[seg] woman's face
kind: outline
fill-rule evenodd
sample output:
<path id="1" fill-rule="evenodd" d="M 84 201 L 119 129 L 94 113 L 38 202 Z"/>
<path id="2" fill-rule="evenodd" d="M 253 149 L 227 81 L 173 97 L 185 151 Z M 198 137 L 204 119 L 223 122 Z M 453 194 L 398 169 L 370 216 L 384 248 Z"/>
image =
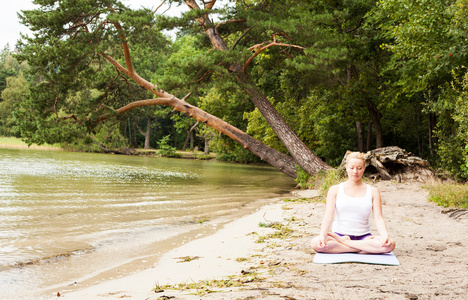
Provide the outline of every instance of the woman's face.
<path id="1" fill-rule="evenodd" d="M 365 170 L 365 164 L 361 159 L 351 158 L 348 162 L 346 169 L 348 174 L 348 178 L 354 181 L 360 181 L 362 177 Z"/>

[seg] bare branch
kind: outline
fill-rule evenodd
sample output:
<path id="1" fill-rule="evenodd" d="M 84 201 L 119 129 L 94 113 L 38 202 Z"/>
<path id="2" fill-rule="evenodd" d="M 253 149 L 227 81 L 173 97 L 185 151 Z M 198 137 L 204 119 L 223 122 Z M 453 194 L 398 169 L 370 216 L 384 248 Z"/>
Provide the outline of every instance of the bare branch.
<path id="1" fill-rule="evenodd" d="M 188 99 L 188 96 L 189 98 L 192 94 L 192 92 L 190 92 L 180 100 L 185 101 Z"/>
<path id="2" fill-rule="evenodd" d="M 132 73 L 130 72 L 113 58 L 105 53 L 101 52 L 100 55 L 102 56 L 112 64 L 113 64 L 115 68 L 129 77 L 136 82 L 136 83 L 152 93 L 159 97 L 164 98 L 170 97 L 170 95 L 166 92 L 162 90 L 158 89 L 158 87 L 150 82 L 141 77 L 140 75 L 135 72 Z"/>
<path id="3" fill-rule="evenodd" d="M 153 14 L 155 14 L 160 7 L 167 1 L 165 0 L 163 1 L 162 2 L 154 11 Z"/>
<path id="4" fill-rule="evenodd" d="M 216 0 L 210 0 L 205 2 L 204 0 L 204 8 L 207 9 L 212 9 L 216 2 Z"/>
<path id="5" fill-rule="evenodd" d="M 364 18 L 361 18 L 358 25 L 354 28 L 353 29 L 349 29 L 346 31 L 344 32 L 348 33 L 352 32 L 356 30 L 361 26 L 363 19 Z"/>
<path id="6" fill-rule="evenodd" d="M 72 115 L 65 117 L 63 117 L 63 120 L 72 119 L 73 119 L 77 122 L 81 124 L 82 122 L 78 119 L 77 118 L 73 113 Z"/>
<path id="7" fill-rule="evenodd" d="M 274 41 L 265 46 L 264 46 L 267 42 L 260 44 L 255 45 L 249 48 L 251 51 L 255 50 L 255 52 L 246 62 L 243 67 L 243 72 L 245 72 L 247 68 L 256 56 L 257 56 L 262 52 L 267 49 L 273 46 L 280 46 L 293 47 L 298 48 L 302 50 L 305 48 L 297 45 L 296 45 L 280 43 L 276 42 L 276 35 L 274 35 Z"/>
<path id="8" fill-rule="evenodd" d="M 134 73 L 134 70 L 133 65 L 131 60 L 130 51 L 123 29 L 121 25 L 117 20 L 116 22 L 112 22 L 116 28 L 119 34 L 120 39 L 122 40 L 122 46 L 124 54 L 125 62 L 129 73 Z M 114 13 L 115 13 L 115 11 L 111 6 L 107 7 Z"/>
<path id="9" fill-rule="evenodd" d="M 233 50 L 238 43 L 242 40 L 253 27 L 249 27 L 248 29 L 247 27 L 247 31 L 246 29 L 243 34 L 237 39 L 231 47 L 231 50 Z"/>
<path id="10" fill-rule="evenodd" d="M 149 106 L 160 105 L 165 105 L 170 106 L 169 102 L 173 99 L 171 98 L 157 98 L 155 99 L 151 99 L 136 101 L 128 104 L 116 110 L 117 115 L 120 115 L 139 107 Z M 112 117 L 112 115 L 108 114 L 106 114 L 99 117 L 97 121 L 100 122 Z"/>
<path id="11" fill-rule="evenodd" d="M 211 73 L 211 71 L 206 71 L 200 78 L 194 81 L 194 83 L 197 83 L 201 81 L 207 77 L 207 75 Z"/>

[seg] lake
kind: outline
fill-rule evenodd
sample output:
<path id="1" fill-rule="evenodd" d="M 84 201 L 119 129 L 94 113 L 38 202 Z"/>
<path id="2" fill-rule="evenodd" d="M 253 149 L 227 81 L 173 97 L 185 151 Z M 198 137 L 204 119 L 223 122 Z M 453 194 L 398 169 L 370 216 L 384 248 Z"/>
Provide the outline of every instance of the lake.
<path id="1" fill-rule="evenodd" d="M 126 275 L 153 265 L 162 253 L 194 238 L 211 233 L 225 223 L 239 216 L 250 212 L 274 198 L 288 194 L 295 184 L 293 180 L 271 167 L 242 165 L 221 162 L 72 152 L 0 149 L 0 281 L 1 299 L 35 299 L 48 296 L 65 286 L 82 288 L 108 279 Z"/>

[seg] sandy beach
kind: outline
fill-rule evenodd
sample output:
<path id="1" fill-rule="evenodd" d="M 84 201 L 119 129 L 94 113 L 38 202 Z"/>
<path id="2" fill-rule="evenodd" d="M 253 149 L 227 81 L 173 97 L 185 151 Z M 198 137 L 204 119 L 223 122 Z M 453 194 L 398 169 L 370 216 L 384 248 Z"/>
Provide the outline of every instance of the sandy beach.
<path id="1" fill-rule="evenodd" d="M 309 246 L 310 239 L 318 233 L 325 205 L 313 198 L 304 201 L 304 197 L 313 197 L 314 191 L 299 191 L 289 199 L 302 199 L 297 201 L 284 201 L 280 199 L 226 225 L 212 235 L 192 241 L 163 255 L 153 267 L 129 276 L 104 282 L 97 285 L 72 291 L 62 290 L 50 291 L 51 299 L 57 298 L 57 291 L 65 299 L 281 299 L 468 299 L 468 257 L 467 253 L 468 239 L 468 216 L 451 217 L 448 210 L 427 201 L 427 194 L 418 183 L 381 182 L 376 184 L 382 192 L 384 213 L 390 235 L 398 242 L 394 252 L 400 261 L 401 266 L 388 266 L 351 263 L 345 264 L 319 265 L 313 263 L 314 253 Z M 276 228 L 260 227 L 258 223 L 271 224 L 282 224 Z"/>

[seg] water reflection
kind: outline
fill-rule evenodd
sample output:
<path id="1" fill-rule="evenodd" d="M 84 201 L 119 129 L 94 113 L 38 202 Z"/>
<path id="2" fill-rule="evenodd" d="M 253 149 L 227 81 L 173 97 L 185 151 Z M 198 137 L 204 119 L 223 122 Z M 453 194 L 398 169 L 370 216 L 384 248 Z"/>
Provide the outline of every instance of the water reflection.
<path id="1" fill-rule="evenodd" d="M 59 280 L 73 276 L 83 276 L 83 267 L 90 266 L 105 269 L 160 251 L 161 241 L 167 241 L 178 234 L 194 230 L 197 219 L 229 213 L 254 200 L 273 197 L 292 188 L 294 183 L 291 179 L 272 168 L 190 160 L 122 156 L 97 154 L 0 149 L 0 271 L 0 289 L 14 296 L 34 278 L 35 286 L 28 286 L 31 290 L 53 284 L 57 284 Z M 66 275 L 62 270 L 54 277 L 50 268 L 66 268 Z M 45 259 L 53 264 L 37 263 Z"/>

